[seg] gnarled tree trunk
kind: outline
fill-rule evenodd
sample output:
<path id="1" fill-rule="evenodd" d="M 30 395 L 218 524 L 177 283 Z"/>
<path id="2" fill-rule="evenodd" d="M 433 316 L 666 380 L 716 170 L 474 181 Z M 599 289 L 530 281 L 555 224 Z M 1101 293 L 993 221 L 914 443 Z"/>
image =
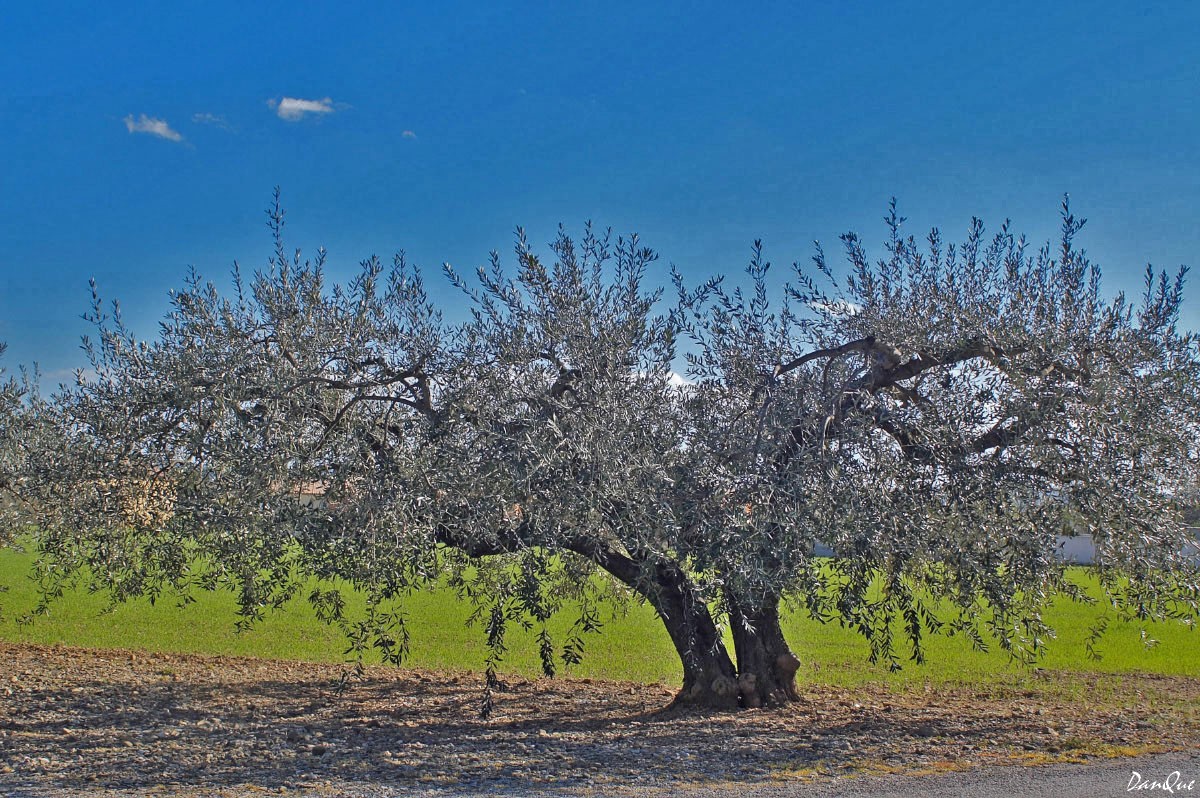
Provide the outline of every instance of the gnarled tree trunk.
<path id="1" fill-rule="evenodd" d="M 633 558 L 614 546 L 592 538 L 583 538 L 571 541 L 568 548 L 591 559 L 649 602 L 661 619 L 679 655 L 683 670 L 683 686 L 672 703 L 676 706 L 694 706 L 731 709 L 739 706 L 736 670 L 725 646 L 720 632 L 707 606 L 684 569 L 677 563 L 646 552 Z"/>
<path id="2" fill-rule="evenodd" d="M 678 565 L 669 563 L 657 566 L 655 596 L 647 596 L 662 620 L 682 661 L 684 673 L 683 686 L 672 703 L 676 706 L 696 706 L 716 708 L 736 708 L 740 702 L 735 668 L 729 656 L 718 628 L 706 604 L 696 594 L 689 579 Z"/>
<path id="3" fill-rule="evenodd" d="M 794 679 L 800 663 L 785 640 L 780 624 L 778 601 L 770 598 L 751 608 L 741 606 L 735 601 L 730 601 L 730 623 L 737 663 L 738 676 L 737 684 L 742 706 L 750 708 L 782 705 L 800 699 Z"/>

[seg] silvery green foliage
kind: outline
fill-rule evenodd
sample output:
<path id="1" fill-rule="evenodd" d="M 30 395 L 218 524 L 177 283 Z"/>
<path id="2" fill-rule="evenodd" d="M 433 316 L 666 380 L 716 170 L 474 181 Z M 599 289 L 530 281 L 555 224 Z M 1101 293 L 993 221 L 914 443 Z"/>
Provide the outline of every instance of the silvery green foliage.
<path id="1" fill-rule="evenodd" d="M 688 451 L 709 500 L 694 516 L 695 538 L 707 549 L 700 566 L 724 575 L 726 603 L 769 604 L 789 594 L 819 617 L 837 617 L 868 635 L 875 655 L 897 664 L 893 635 L 902 627 L 919 660 L 925 632 L 963 632 L 982 645 L 990 637 L 1020 657 L 1035 656 L 1049 635 L 1040 611 L 1053 592 L 1079 593 L 1055 554 L 1057 534 L 1091 533 L 1097 542 L 1097 571 L 1118 612 L 1139 617 L 1196 619 L 1200 590 L 1195 562 L 1182 554 L 1190 538 L 1182 520 L 1185 496 L 1197 475 L 1200 359 L 1195 335 L 1177 330 L 1184 270 L 1173 281 L 1149 271 L 1141 305 L 1101 296 L 1099 271 L 1072 242 L 1083 224 L 1064 206 L 1060 249 L 1032 251 L 1005 226 L 989 238 L 975 219 L 963 244 L 946 246 L 935 229 L 924 244 L 903 236 L 894 204 L 886 221 L 891 233 L 882 258 L 872 262 L 856 235 L 843 236 L 848 266 L 840 283 L 818 247 L 812 271 L 797 265 L 784 302 L 773 306 L 767 287 L 768 268 L 756 244 L 746 292 L 715 280 L 691 293 L 677 280 L 695 353 L 690 356 L 692 437 Z M 829 566 L 809 556 L 815 542 L 831 546 L 836 556 Z"/>
<path id="2" fill-rule="evenodd" d="M 30 451 L 38 448 L 38 442 L 45 432 L 40 409 L 41 404 L 32 378 L 23 371 L 19 377 L 9 375 L 0 367 L 0 546 L 11 545 L 22 530 L 22 522 L 26 514 L 23 509 L 28 499 L 26 488 L 27 465 Z M 0 342 L 0 357 L 7 347 Z"/>
<path id="3" fill-rule="evenodd" d="M 867 635 L 877 657 L 898 662 L 897 634 L 907 638 L 919 658 L 924 634 L 955 631 L 1026 656 L 1038 653 L 1048 633 L 1039 615 L 1050 592 L 1075 590 L 1054 552 L 1056 533 L 1089 531 L 1097 538 L 1104 586 L 1120 611 L 1144 617 L 1196 618 L 1197 569 L 1180 555 L 1184 488 L 1196 485 L 1199 357 L 1196 338 L 1176 329 L 1183 282 L 1149 274 L 1146 298 L 1138 306 L 1100 296 L 1098 272 L 1071 243 L 1081 224 L 1065 210 L 1061 249 L 1032 252 L 1005 228 L 990 238 L 976 221 L 961 246 L 905 238 L 893 208 L 884 258 L 872 262 L 854 235 L 844 237 L 848 268 L 834 272 L 818 249 L 813 270 L 797 267 L 780 302 L 757 244 L 744 291 L 717 279 L 693 289 L 677 277 L 680 301 L 671 308 L 643 284 L 655 255 L 637 242 L 586 231 L 577 243 L 560 231 L 545 262 L 518 231 L 513 273 L 496 257 L 472 276 L 445 269 L 470 313 L 464 322 L 447 324 L 410 263 L 368 260 L 348 285 L 326 285 L 323 252 L 311 264 L 285 250 L 279 203 L 268 213 L 277 248 L 268 268 L 224 294 L 192 275 L 152 341 L 139 341 L 97 298 L 92 313 L 99 337 L 86 343 L 95 374 L 35 405 L 38 429 L 19 466 L 39 534 L 39 576 L 48 599 L 79 577 L 121 599 L 223 586 L 234 589 L 247 624 L 304 589 L 321 616 L 344 627 L 354 652 L 374 648 L 395 662 L 408 650 L 402 599 L 413 590 L 446 583 L 473 602 L 491 649 L 491 679 L 511 623 L 536 629 L 546 672 L 581 656 L 584 634 L 599 627 L 598 598 L 617 582 L 650 602 L 660 614 L 685 665 L 685 692 L 699 700 L 755 706 L 793 695 L 794 660 L 778 632 L 778 604 L 794 600 L 819 617 L 836 617 Z M 710 604 L 763 642 L 734 670 L 707 608 Z M 547 618 L 568 605 L 578 620 L 566 640 L 550 639 Z M 338 587 L 348 583 L 368 594 L 365 615 L 350 614 Z M 687 341 L 688 384 L 673 379 L 677 340 Z M 833 547 L 834 561 L 813 558 L 816 543 Z"/>
<path id="4" fill-rule="evenodd" d="M 440 391 L 446 414 L 436 448 L 445 459 L 436 472 L 437 490 L 448 510 L 438 540 L 466 553 L 522 552 L 523 600 L 510 604 L 515 620 L 526 614 L 543 624 L 550 609 L 535 586 L 563 567 L 555 591 L 570 585 L 579 599 L 595 562 L 603 563 L 631 588 L 659 561 L 671 559 L 677 536 L 669 471 L 678 446 L 678 428 L 669 377 L 674 348 L 669 320 L 652 312 L 658 297 L 640 287 L 654 255 L 633 239 L 613 241 L 588 229 L 577 245 L 561 231 L 552 245 L 553 265 L 544 265 L 518 230 L 516 276 L 508 277 L 497 256 L 470 281 L 450 269 L 449 278 L 471 298 L 471 320 L 458 330 L 454 374 Z M 502 605 L 498 601 L 491 610 L 488 633 L 493 642 L 503 635 Z M 594 627 L 594 611 L 586 603 L 577 630 Z M 575 634 L 567 644 L 567 661 L 577 658 L 582 640 Z M 558 566 L 546 559 L 546 552 L 558 554 Z"/>
<path id="5" fill-rule="evenodd" d="M 284 250 L 282 210 L 269 212 L 277 247 L 269 267 L 246 284 L 237 272 L 230 297 L 192 275 L 152 342 L 134 340 L 116 307 L 109 315 L 97 297 L 92 315 L 100 336 L 86 344 L 96 376 L 56 395 L 47 415 L 64 435 L 38 468 L 41 575 L 48 596 L 59 594 L 62 580 L 83 572 L 116 599 L 221 586 L 234 588 L 246 623 L 290 599 L 310 576 L 323 581 L 309 596 L 322 616 L 343 624 L 358 652 L 372 646 L 394 661 L 403 657 L 408 641 L 397 599 L 442 577 L 476 603 L 495 657 L 504 651 L 504 630 L 511 621 L 540 625 L 543 665 L 552 672 L 556 656 L 544 622 L 569 599 L 580 614 L 559 654 L 570 663 L 582 654 L 583 634 L 599 626 L 596 598 L 606 583 L 591 577 L 597 559 L 618 556 L 627 582 L 637 575 L 627 553 L 666 555 L 673 539 L 665 466 L 677 441 L 667 376 L 673 352 L 668 321 L 651 313 L 657 298 L 640 287 L 651 253 L 630 239 L 613 242 L 588 230 L 578 246 L 561 234 L 553 246 L 555 264 L 546 268 L 520 236 L 516 276 L 506 275 L 497 257 L 471 280 L 449 272 L 470 303 L 471 321 L 451 328 L 430 301 L 418 271 L 399 256 L 389 269 L 370 259 L 348 286 L 326 286 L 322 253 L 310 264 Z M 366 617 L 350 619 L 336 585 L 346 581 L 368 593 Z"/>
<path id="6" fill-rule="evenodd" d="M 230 297 L 193 275 L 177 294 L 154 342 L 137 341 L 123 324 L 118 307 L 106 315 L 97 297 L 92 315 L 99 337 L 86 343 L 95 377 L 55 396 L 52 411 L 64 438 L 40 475 L 41 574 L 52 596 L 59 580 L 85 566 L 93 586 L 107 589 L 115 599 L 170 590 L 184 596 L 193 588 L 232 587 L 246 623 L 292 597 L 309 576 L 347 581 L 369 592 L 368 617 L 350 623 L 337 590 L 318 590 L 310 596 L 327 618 L 345 622 L 356 647 L 375 645 L 388 657 L 401 657 L 407 640 L 391 601 L 428 580 L 438 565 L 431 518 L 428 507 L 425 448 L 433 377 L 443 367 L 440 319 L 428 303 L 419 274 L 399 257 L 389 270 L 372 258 L 349 285 L 326 288 L 322 252 L 313 264 L 288 255 L 282 246 L 282 213 L 276 205 L 271 218 L 278 248 L 269 268 L 246 283 L 237 272 Z"/>
<path id="7" fill-rule="evenodd" d="M 15 381 L 8 377 L 0 369 L 0 545 L 6 545 L 11 542 L 15 530 L 10 509 L 19 472 L 16 448 L 18 438 L 17 421 L 20 410 L 20 394 Z M 0 355 L 4 353 L 5 345 L 0 343 Z"/>

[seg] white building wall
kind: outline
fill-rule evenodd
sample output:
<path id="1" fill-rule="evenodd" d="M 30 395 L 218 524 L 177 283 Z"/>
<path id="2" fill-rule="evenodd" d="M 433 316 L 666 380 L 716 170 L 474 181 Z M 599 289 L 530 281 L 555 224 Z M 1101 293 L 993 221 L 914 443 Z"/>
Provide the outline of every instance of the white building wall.
<path id="1" fill-rule="evenodd" d="M 1091 564 L 1095 556 L 1095 547 L 1092 536 L 1088 533 L 1075 536 L 1057 536 L 1058 547 L 1057 554 L 1059 559 L 1066 562 L 1076 564 Z"/>

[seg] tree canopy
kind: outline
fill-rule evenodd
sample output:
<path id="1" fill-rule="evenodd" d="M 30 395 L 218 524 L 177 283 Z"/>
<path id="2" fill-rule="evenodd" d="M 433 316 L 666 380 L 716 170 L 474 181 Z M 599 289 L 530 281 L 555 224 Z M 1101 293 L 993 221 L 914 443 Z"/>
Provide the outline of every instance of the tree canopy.
<path id="1" fill-rule="evenodd" d="M 882 662 L 922 657 L 925 635 L 951 632 L 1033 659 L 1051 636 L 1040 611 L 1056 592 L 1087 600 L 1055 553 L 1059 534 L 1092 534 L 1099 577 L 1115 613 L 1193 622 L 1200 611 L 1200 571 L 1187 555 L 1183 515 L 1200 459 L 1200 353 L 1196 336 L 1177 328 L 1185 278 L 1147 270 L 1145 295 L 1137 302 L 1102 294 L 1099 270 L 1074 243 L 1084 223 L 1063 206 L 1060 247 L 1032 249 L 1006 225 L 990 236 L 976 219 L 960 244 L 906 236 L 893 202 L 882 256 L 873 260 L 855 234 L 842 236 L 846 265 L 834 268 L 821 250 L 777 284 L 757 242 L 744 278 L 719 276 L 697 285 L 673 272 L 674 291 L 641 241 L 587 228 L 576 241 L 561 230 L 544 255 L 518 229 L 513 270 L 496 254 L 472 276 L 444 268 L 466 307 L 447 314 L 427 293 L 421 272 L 399 254 L 389 266 L 372 257 L 346 285 L 327 285 L 323 250 L 310 262 L 287 250 L 278 196 L 268 215 L 277 250 L 267 267 L 224 292 L 190 274 L 153 340 L 139 340 L 97 297 L 90 315 L 98 335 L 84 344 L 95 373 L 33 405 L 6 398 L 3 413 L 37 416 L 40 445 L 3 481 L 22 496 L 38 534 L 40 578 L 49 597 L 78 574 L 116 598 L 230 587 L 248 624 L 304 589 L 322 617 L 343 626 L 355 647 L 400 662 L 408 648 L 403 599 L 413 590 L 449 585 L 475 604 L 491 649 L 490 685 L 511 623 L 537 628 L 545 671 L 579 660 L 605 594 L 632 594 L 656 609 L 681 659 L 683 703 L 754 707 L 793 700 L 798 661 L 781 632 L 780 608 L 789 604 L 860 630 Z M 366 615 L 350 617 L 338 587 L 345 582 L 367 593 Z M 559 610 L 577 613 L 568 638 L 554 641 L 545 622 Z M 732 657 L 721 638 L 724 622 L 733 633 Z"/>
<path id="2" fill-rule="evenodd" d="M 17 489 L 25 479 L 27 454 L 37 437 L 37 428 L 40 423 L 38 415 L 34 409 L 36 398 L 30 376 L 22 372 L 20 379 L 7 375 L 4 368 L 0 368 L 0 546 L 11 545 L 26 515 L 17 507 L 24 492 Z M 6 344 L 0 341 L 0 358 L 5 354 Z"/>

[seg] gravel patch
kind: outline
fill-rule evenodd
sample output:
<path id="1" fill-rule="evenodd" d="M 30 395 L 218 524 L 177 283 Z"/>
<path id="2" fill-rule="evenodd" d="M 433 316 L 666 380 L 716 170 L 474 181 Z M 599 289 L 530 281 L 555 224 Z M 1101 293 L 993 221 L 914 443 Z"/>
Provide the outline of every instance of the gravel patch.
<path id="1" fill-rule="evenodd" d="M 481 679 L 476 675 L 372 667 L 340 695 L 335 688 L 344 668 L 332 665 L 0 643 L 0 794 L 30 796 L 231 796 L 300 793 L 317 796 L 541 794 L 667 795 L 699 790 L 829 784 L 837 778 L 949 773 L 1012 763 L 1032 764 L 1200 748 L 1200 679 L 1149 676 L 1095 677 L 1088 700 L 1062 698 L 1052 682 L 1000 695 L 970 690 L 807 689 L 803 702 L 784 709 L 713 713 L 666 709 L 674 691 L 665 686 L 573 679 L 513 679 L 497 697 L 493 717 L 480 719 Z"/>

